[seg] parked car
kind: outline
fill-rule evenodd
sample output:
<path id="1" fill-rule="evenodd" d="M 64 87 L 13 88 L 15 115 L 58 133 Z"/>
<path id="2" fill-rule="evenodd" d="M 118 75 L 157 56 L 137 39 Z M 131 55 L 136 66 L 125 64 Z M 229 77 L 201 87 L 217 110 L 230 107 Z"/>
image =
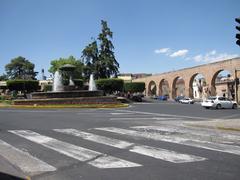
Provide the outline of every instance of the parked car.
<path id="1" fill-rule="evenodd" d="M 236 101 L 233 101 L 225 97 L 217 96 L 213 96 L 215 97 L 210 97 L 206 100 L 201 103 L 202 107 L 207 108 L 205 109 L 213 108 L 220 109 L 225 108 L 229 108 L 236 109 L 237 108 L 237 104 Z"/>
<path id="2" fill-rule="evenodd" d="M 186 96 L 177 96 L 175 99 L 176 102 L 178 102 Z"/>
<path id="3" fill-rule="evenodd" d="M 194 104 L 194 102 L 191 98 L 187 97 L 183 97 L 185 98 L 179 100 L 180 103 L 185 104 Z"/>
<path id="4" fill-rule="evenodd" d="M 168 97 L 169 96 L 163 95 L 165 96 L 159 96 L 158 99 L 162 101 L 167 101 Z"/>
<path id="5" fill-rule="evenodd" d="M 133 94 L 130 98 L 132 101 L 141 102 L 142 102 L 142 94 Z"/>

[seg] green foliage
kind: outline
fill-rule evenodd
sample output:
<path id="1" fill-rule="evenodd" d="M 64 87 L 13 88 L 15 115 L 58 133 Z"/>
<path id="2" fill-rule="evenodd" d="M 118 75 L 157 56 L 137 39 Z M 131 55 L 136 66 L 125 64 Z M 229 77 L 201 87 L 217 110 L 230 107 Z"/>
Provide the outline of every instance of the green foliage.
<path id="1" fill-rule="evenodd" d="M 14 90 L 16 91 L 31 92 L 35 91 L 39 89 L 39 82 L 35 80 L 8 80 L 7 82 L 7 86 L 9 90 L 14 91 Z"/>
<path id="2" fill-rule="evenodd" d="M 89 78 L 90 74 L 94 74 L 94 79 L 106 78 L 110 78 L 112 76 L 116 76 L 118 73 L 119 64 L 115 58 L 113 50 L 114 50 L 114 47 L 111 41 L 113 33 L 112 33 L 110 29 L 107 25 L 107 22 L 102 20 L 101 22 L 102 28 L 101 32 L 98 36 L 99 43 L 99 47 L 98 45 L 96 40 L 95 40 L 87 46 L 85 48 L 82 52 L 82 58 L 85 64 L 84 73 L 87 78 Z"/>
<path id="3" fill-rule="evenodd" d="M 127 92 L 132 92 L 130 93 L 139 92 L 143 92 L 145 89 L 145 83 L 143 82 L 132 82 L 130 83 L 124 83 L 124 91 Z"/>
<path id="4" fill-rule="evenodd" d="M 124 81 L 120 79 L 112 78 L 110 79 L 102 79 L 96 80 L 96 83 L 97 89 L 102 90 L 106 93 L 109 93 L 110 94 L 115 91 L 122 91 L 123 89 L 123 87 Z"/>
<path id="5" fill-rule="evenodd" d="M 94 41 L 87 46 L 85 48 L 82 52 L 82 59 L 83 59 L 85 63 L 84 70 L 83 69 L 84 73 L 86 79 L 90 79 L 89 78 L 92 73 L 95 74 L 96 74 L 99 68 L 97 67 L 101 64 L 98 64 L 98 53 L 99 55 L 97 43 L 98 42 Z"/>
<path id="6" fill-rule="evenodd" d="M 6 74 L 2 74 L 0 77 L 0 81 L 3 81 L 8 80 L 8 76 Z"/>
<path id="7" fill-rule="evenodd" d="M 74 79 L 73 81 L 76 87 L 77 86 L 80 88 L 84 87 L 83 86 L 83 80 L 81 79 Z"/>
<path id="8" fill-rule="evenodd" d="M 113 51 L 114 47 L 110 39 L 112 39 L 113 34 L 110 29 L 107 25 L 107 22 L 102 20 L 101 22 L 102 28 L 102 32 L 99 34 L 98 39 L 100 41 L 99 56 L 99 60 L 101 63 L 98 73 L 99 78 L 108 78 L 113 75 L 116 77 L 119 71 L 118 72 L 119 65 L 116 59 L 115 58 L 114 53 Z"/>
<path id="9" fill-rule="evenodd" d="M 0 101 L 4 101 L 5 100 L 5 96 L 0 96 Z"/>
<path id="10" fill-rule="evenodd" d="M 54 74 L 57 70 L 64 65 L 68 64 L 73 65 L 76 67 L 74 71 L 72 72 L 71 73 L 74 79 L 75 78 L 82 78 L 83 67 L 84 65 L 81 61 L 77 60 L 72 56 L 67 57 L 69 58 L 61 58 L 54 60 L 51 61 L 51 66 L 48 71 L 49 71 L 49 72 Z"/>
<path id="11" fill-rule="evenodd" d="M 5 66 L 5 68 L 7 75 L 9 79 L 21 79 L 30 80 L 34 80 L 37 78 L 35 78 L 38 72 L 36 72 L 34 71 L 35 65 L 28 60 L 23 57 L 19 56 L 19 57 L 12 59 L 10 63 Z"/>
<path id="12" fill-rule="evenodd" d="M 53 87 L 52 84 L 45 84 L 43 88 L 44 93 L 45 92 L 52 91 Z"/>

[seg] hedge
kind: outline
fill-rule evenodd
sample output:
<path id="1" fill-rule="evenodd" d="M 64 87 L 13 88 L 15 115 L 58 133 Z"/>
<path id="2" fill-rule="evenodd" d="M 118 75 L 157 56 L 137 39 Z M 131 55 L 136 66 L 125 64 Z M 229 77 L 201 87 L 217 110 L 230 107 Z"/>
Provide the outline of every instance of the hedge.
<path id="1" fill-rule="evenodd" d="M 139 92 L 143 92 L 145 89 L 145 83 L 143 82 L 132 82 L 130 83 L 124 83 L 124 91 L 127 92 L 132 92 L 130 93 Z"/>
<path id="2" fill-rule="evenodd" d="M 96 83 L 97 88 L 98 90 L 102 90 L 106 93 L 110 94 L 114 92 L 115 91 L 121 91 L 123 90 L 123 86 L 124 82 L 122 79 L 112 78 L 108 79 L 100 79 L 95 81 Z"/>
<path id="3" fill-rule="evenodd" d="M 74 79 L 73 81 L 75 86 L 77 86 L 81 88 L 82 88 L 84 83 L 82 79 Z"/>
<path id="4" fill-rule="evenodd" d="M 27 92 L 31 92 L 36 91 L 40 88 L 39 86 L 39 82 L 34 80 L 8 80 L 7 82 L 7 86 L 9 90 L 14 91 L 12 90 Z"/>
<path id="5" fill-rule="evenodd" d="M 45 92 L 52 91 L 53 87 L 53 85 L 51 84 L 45 84 L 43 88 L 44 93 Z"/>

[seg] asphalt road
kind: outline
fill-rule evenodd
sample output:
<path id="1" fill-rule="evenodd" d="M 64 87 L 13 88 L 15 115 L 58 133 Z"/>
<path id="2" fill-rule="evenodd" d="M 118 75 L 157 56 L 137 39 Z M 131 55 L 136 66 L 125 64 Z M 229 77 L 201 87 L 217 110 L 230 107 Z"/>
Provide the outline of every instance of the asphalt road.
<path id="1" fill-rule="evenodd" d="M 195 121 L 202 121 L 218 119 L 240 119 L 240 109 L 234 110 L 208 110 L 201 108 L 199 104 L 185 105 L 168 102 L 156 103 L 142 103 L 132 104 L 130 108 L 114 109 L 50 109 L 46 110 L 0 109 L 0 173 L 0 177 L 5 177 L 5 173 L 21 177 L 35 179 L 57 179 L 116 180 L 162 180 L 178 179 L 191 180 L 196 179 L 219 180 L 240 179 L 240 133 L 186 126 L 184 122 Z"/>

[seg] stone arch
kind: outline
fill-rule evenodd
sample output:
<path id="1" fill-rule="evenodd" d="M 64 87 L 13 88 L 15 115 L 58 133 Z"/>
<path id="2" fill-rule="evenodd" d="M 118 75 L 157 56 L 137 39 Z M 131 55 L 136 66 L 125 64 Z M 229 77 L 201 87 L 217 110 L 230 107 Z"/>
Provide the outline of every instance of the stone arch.
<path id="1" fill-rule="evenodd" d="M 184 79 L 180 76 L 178 76 L 174 78 L 172 85 L 172 98 L 176 98 L 177 96 L 182 95 L 184 96 L 185 94 L 185 83 Z"/>
<path id="2" fill-rule="evenodd" d="M 170 88 L 168 80 L 164 79 L 162 79 L 159 84 L 159 95 L 161 96 L 165 95 L 169 97 L 170 95 Z"/>
<path id="3" fill-rule="evenodd" d="M 201 73 L 196 73 L 194 74 L 190 77 L 190 78 L 188 86 L 189 88 L 189 97 L 192 98 L 203 98 L 204 94 L 204 89 L 206 86 L 206 77 Z M 198 81 L 196 81 L 197 76 L 200 76 L 200 80 Z M 197 94 L 194 86 L 197 86 L 197 90 L 198 92 Z M 200 97 L 197 97 L 198 96 Z"/>
<path id="4" fill-rule="evenodd" d="M 155 82 L 156 81 L 150 81 L 148 85 L 148 96 L 153 96 L 157 94 L 157 86 Z"/>
<path id="5" fill-rule="evenodd" d="M 235 86 L 234 79 L 233 75 L 234 75 L 232 71 L 227 69 L 221 69 L 217 71 L 213 74 L 213 75 L 211 79 L 210 90 L 210 95 L 212 96 L 221 95 L 225 94 L 227 97 L 232 98 L 234 99 L 235 97 L 235 92 L 234 94 Z M 217 82 L 216 83 L 218 75 L 222 72 L 225 72 L 223 71 L 229 72 L 230 76 L 230 77 L 225 80 L 219 80 L 219 82 Z M 218 91 L 216 87 L 217 85 L 217 83 L 219 83 L 220 87 L 219 88 L 223 86 L 225 86 L 226 92 L 224 93 L 225 92 L 220 93 L 218 88 Z"/>

